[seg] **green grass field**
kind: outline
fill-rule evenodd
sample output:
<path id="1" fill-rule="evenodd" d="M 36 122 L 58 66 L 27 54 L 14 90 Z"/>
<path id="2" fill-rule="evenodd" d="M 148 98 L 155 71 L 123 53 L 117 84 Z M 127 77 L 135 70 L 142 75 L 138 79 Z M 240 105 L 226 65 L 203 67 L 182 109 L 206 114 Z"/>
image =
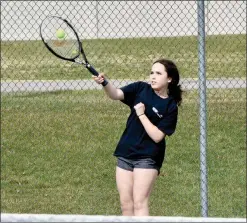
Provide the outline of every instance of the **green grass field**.
<path id="1" fill-rule="evenodd" d="M 89 60 L 95 67 L 98 71 L 106 73 L 112 79 L 145 79 L 149 73 L 152 62 L 156 59 L 163 57 L 170 58 L 176 62 L 181 73 L 182 78 L 198 78 L 198 44 L 197 37 L 192 36 L 187 37 L 147 38 L 95 40 L 86 40 L 83 44 Z M 74 79 L 87 79 L 91 77 L 87 70 L 83 69 L 80 65 L 71 64 L 70 62 L 62 61 L 51 54 L 45 47 L 41 41 L 21 41 L 7 42 L 3 41 L 1 44 L 1 76 L 2 80 L 10 79 L 15 80 L 31 80 L 35 79 L 39 80 Z M 246 74 L 246 35 L 217 35 L 215 36 L 207 36 L 206 41 L 207 78 L 228 78 L 241 77 L 245 78 Z"/>
<path id="2" fill-rule="evenodd" d="M 115 183 L 115 158 L 112 154 L 123 130 L 130 110 L 120 102 L 108 100 L 102 91 L 74 91 L 46 93 L 32 93 L 9 95 L 1 94 L 1 119 L 2 123 L 1 156 L 1 193 L 2 199 L 1 212 L 21 213 L 83 214 L 94 215 L 116 215 L 120 214 L 118 195 Z M 209 217 L 246 217 L 246 149 L 245 145 L 246 129 L 246 89 L 208 90 L 207 128 L 208 132 L 207 162 L 208 166 L 208 187 Z M 155 185 L 150 202 L 151 215 L 166 216 L 201 216 L 200 197 L 199 122 L 198 111 L 198 92 L 190 91 L 184 94 L 184 102 L 180 108 L 178 125 L 176 133 L 167 140 L 167 155 L 159 177 Z M 4 73 L 5 78 L 17 78 L 10 73 Z M 27 78 L 25 69 L 29 71 L 28 67 L 23 69 L 23 78 Z M 61 78 L 65 74 L 57 74 L 56 78 Z M 75 71 L 73 78 L 79 77 Z M 13 69 L 17 76 L 17 68 Z M 51 76 L 42 76 L 49 79 Z M 38 69 L 37 74 L 34 78 L 38 78 Z"/>

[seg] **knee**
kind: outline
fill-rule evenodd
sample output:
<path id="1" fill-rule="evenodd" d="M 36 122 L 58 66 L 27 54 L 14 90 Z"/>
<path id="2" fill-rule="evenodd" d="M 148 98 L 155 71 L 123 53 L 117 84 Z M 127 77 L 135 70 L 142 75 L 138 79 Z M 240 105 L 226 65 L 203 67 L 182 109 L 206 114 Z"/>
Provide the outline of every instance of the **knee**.
<path id="1" fill-rule="evenodd" d="M 128 211 L 132 211 L 134 207 L 134 204 L 132 199 L 121 199 L 120 203 L 121 205 L 121 209 L 123 212 Z"/>
<path id="2" fill-rule="evenodd" d="M 136 211 L 146 209 L 148 205 L 148 199 L 138 199 L 134 201 L 134 210 Z"/>

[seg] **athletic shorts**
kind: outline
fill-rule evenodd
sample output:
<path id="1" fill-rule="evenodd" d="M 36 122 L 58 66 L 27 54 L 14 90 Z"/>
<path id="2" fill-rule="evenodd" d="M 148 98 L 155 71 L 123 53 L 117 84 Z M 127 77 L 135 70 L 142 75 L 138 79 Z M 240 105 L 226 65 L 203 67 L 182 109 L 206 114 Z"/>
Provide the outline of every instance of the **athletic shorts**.
<path id="1" fill-rule="evenodd" d="M 157 165 L 156 161 L 151 158 L 133 159 L 129 159 L 121 157 L 117 157 L 117 165 L 118 167 L 129 171 L 133 171 L 135 167 L 136 168 L 151 169 L 156 169 L 158 172 L 159 175 L 160 171 L 160 167 Z"/>

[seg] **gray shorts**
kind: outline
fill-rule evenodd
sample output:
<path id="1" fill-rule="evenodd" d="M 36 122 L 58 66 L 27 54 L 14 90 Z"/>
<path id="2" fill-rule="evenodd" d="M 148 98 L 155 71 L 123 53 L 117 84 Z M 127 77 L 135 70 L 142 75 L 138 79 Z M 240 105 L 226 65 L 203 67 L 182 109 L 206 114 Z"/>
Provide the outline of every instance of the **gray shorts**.
<path id="1" fill-rule="evenodd" d="M 117 157 L 117 165 L 118 167 L 129 171 L 133 171 L 135 167 L 136 168 L 151 169 L 155 169 L 158 171 L 158 175 L 160 172 L 160 168 L 157 164 L 156 161 L 151 158 L 132 159 L 129 159 L 121 157 Z"/>

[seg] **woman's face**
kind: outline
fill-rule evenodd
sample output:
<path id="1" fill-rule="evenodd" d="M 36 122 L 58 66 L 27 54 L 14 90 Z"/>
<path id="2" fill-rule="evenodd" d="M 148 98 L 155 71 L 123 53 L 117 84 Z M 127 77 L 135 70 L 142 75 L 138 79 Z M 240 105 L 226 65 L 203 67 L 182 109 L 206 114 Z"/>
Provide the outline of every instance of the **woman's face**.
<path id="1" fill-rule="evenodd" d="M 150 75 L 150 83 L 153 89 L 156 90 L 161 91 L 159 90 L 167 89 L 168 87 L 168 83 L 171 82 L 171 78 L 170 77 L 169 78 L 164 65 L 160 63 L 156 63 L 154 64 L 153 64 Z"/>

